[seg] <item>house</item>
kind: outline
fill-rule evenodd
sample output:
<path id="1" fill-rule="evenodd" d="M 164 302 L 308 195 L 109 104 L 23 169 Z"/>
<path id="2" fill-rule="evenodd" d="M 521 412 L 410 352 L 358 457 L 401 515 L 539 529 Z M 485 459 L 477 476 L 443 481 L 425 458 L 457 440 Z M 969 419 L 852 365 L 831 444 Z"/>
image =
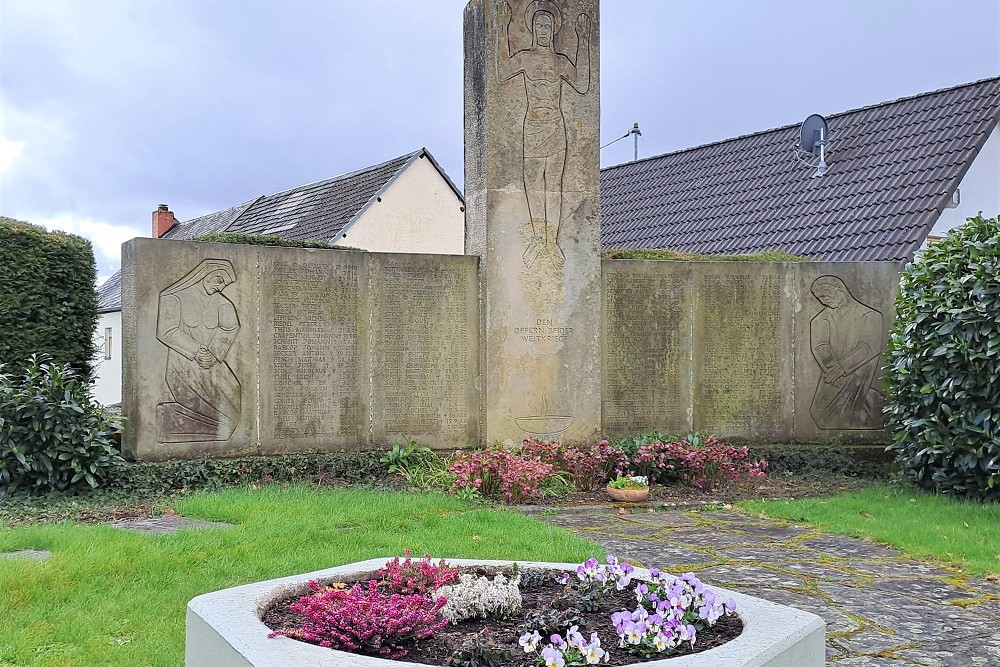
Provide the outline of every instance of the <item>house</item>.
<path id="1" fill-rule="evenodd" d="M 742 254 L 779 249 L 798 255 L 828 261 L 909 260 L 933 230 L 937 235 L 981 211 L 988 215 L 1000 213 L 1000 76 L 828 116 L 829 136 L 825 158 L 830 170 L 823 176 L 813 178 L 816 168 L 802 164 L 796 156 L 800 125 L 792 125 L 602 169 L 601 234 L 604 248 L 665 248 L 703 254 Z"/>
<path id="2" fill-rule="evenodd" d="M 464 202 L 461 193 L 427 149 L 422 149 L 389 161 L 350 173 L 257 198 L 230 208 L 180 223 L 166 205 L 160 205 L 151 217 L 153 237 L 171 240 L 188 240 L 211 233 L 230 232 L 277 235 L 295 240 L 318 240 L 375 252 L 396 252 L 450 254 L 464 254 Z M 95 398 L 104 405 L 111 405 L 121 402 L 121 276 L 119 271 L 98 288 L 99 320 L 95 335 L 97 346 L 101 353 L 96 368 Z"/>
<path id="3" fill-rule="evenodd" d="M 791 125 L 603 169 L 601 173 L 601 235 L 603 248 L 666 248 L 704 254 L 741 254 L 777 249 L 825 261 L 909 260 L 932 232 L 939 234 L 981 211 L 992 216 L 1000 211 L 1000 81 L 997 77 L 828 116 L 830 135 L 826 156 L 829 171 L 819 178 L 795 156 L 800 125 Z M 217 231 L 268 233 L 299 239 L 322 239 L 375 251 L 463 253 L 464 209 L 463 197 L 425 149 L 364 170 L 267 196 L 178 225 L 169 210 L 154 211 L 154 235 L 182 240 Z M 108 404 L 120 401 L 120 354 L 114 354 L 120 330 L 120 283 L 117 274 L 99 288 L 101 318 L 96 337 L 112 353 L 99 370 L 98 399 Z"/>

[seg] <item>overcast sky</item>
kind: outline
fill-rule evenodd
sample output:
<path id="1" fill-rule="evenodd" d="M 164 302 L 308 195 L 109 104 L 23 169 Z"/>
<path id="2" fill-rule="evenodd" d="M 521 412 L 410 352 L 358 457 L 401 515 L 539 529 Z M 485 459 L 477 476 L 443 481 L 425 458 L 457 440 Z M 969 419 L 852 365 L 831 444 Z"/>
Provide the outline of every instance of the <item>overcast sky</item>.
<path id="1" fill-rule="evenodd" d="M 463 179 L 462 0 L 73 0 L 0 0 L 0 214 L 76 233 L 92 239 L 102 279 L 118 268 L 120 242 L 150 233 L 150 214 L 159 203 L 168 203 L 179 219 L 186 220 L 270 193 L 378 163 L 426 145 L 460 187 Z M 826 3 L 778 0 L 604 0 L 602 8 L 602 140 L 606 144 L 641 123 L 640 158 L 797 122 L 812 113 L 828 114 L 1000 75 L 1000 0 L 838 0 Z M 601 151 L 604 166 L 632 160 L 632 142 L 625 140 Z"/>

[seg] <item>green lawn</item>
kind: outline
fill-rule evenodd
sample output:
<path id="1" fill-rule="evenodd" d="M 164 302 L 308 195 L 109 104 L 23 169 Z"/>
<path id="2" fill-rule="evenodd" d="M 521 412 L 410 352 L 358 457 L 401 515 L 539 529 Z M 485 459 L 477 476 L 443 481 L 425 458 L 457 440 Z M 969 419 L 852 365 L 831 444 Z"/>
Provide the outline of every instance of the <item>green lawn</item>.
<path id="1" fill-rule="evenodd" d="M 401 555 L 404 549 L 432 556 L 578 562 L 603 553 L 599 548 L 564 531 L 511 512 L 480 509 L 444 495 L 396 493 L 378 490 L 322 490 L 310 487 L 268 488 L 253 491 L 239 490 L 190 496 L 173 504 L 179 514 L 234 524 L 230 529 L 188 530 L 168 536 L 148 536 L 101 526 L 79 526 L 68 523 L 0 529 L 0 552 L 24 549 L 52 550 L 53 557 L 42 562 L 0 559 L 0 667 L 180 666 L 183 662 L 185 604 L 196 595 L 245 583 L 316 570 L 375 557 Z"/>
<path id="2" fill-rule="evenodd" d="M 814 525 L 826 531 L 868 538 L 903 549 L 910 556 L 949 562 L 977 575 L 1000 573 L 1000 504 L 985 504 L 963 501 L 906 488 L 882 485 L 829 498 L 769 501 L 748 501 L 739 504 L 752 512 L 763 512 L 769 516 Z"/>

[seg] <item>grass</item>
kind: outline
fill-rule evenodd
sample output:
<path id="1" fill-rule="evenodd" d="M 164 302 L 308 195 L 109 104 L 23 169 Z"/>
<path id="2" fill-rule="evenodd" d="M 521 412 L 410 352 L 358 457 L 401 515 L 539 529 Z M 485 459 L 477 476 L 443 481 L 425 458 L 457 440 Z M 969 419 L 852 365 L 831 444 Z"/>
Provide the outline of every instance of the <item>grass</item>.
<path id="1" fill-rule="evenodd" d="M 863 537 L 900 548 L 910 556 L 953 564 L 975 575 L 1000 574 L 1000 504 L 981 504 L 896 486 L 880 485 L 859 491 L 826 498 L 768 501 L 747 501 L 739 504 L 752 512 L 762 512 L 772 517 L 814 525 L 825 531 Z"/>
<path id="2" fill-rule="evenodd" d="M 115 529 L 105 525 L 85 526 L 66 523 L 0 529 L 0 552 L 27 549 L 52 550 L 53 556 L 45 561 L 0 560 L 0 667 L 175 666 L 183 663 L 185 603 L 200 594 L 250 582 L 316 570 L 375 557 L 398 555 L 405 549 L 432 556 L 575 562 L 604 553 L 599 548 L 564 531 L 511 512 L 477 508 L 445 495 L 392 493 L 382 490 L 328 490 L 301 486 L 195 494 L 172 504 L 179 514 L 233 524 L 229 529 L 185 530 L 171 535 L 149 536 Z"/>

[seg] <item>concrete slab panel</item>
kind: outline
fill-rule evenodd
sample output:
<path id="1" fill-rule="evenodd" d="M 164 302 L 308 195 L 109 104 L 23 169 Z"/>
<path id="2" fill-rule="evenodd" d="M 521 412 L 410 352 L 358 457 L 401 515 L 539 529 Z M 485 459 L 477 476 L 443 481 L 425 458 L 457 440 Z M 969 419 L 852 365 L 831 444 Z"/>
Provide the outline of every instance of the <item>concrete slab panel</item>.
<path id="1" fill-rule="evenodd" d="M 480 392 L 477 387 L 479 351 L 478 257 L 372 254 L 372 281 L 373 383 L 375 400 L 373 404 L 373 441 L 383 446 L 414 437 L 423 445 L 438 448 L 465 447 L 479 443 Z"/>
<path id="2" fill-rule="evenodd" d="M 886 348 L 894 312 L 894 301 L 899 288 L 900 268 L 896 262 L 810 263 L 794 264 L 795 347 L 794 352 L 794 439 L 803 442 L 886 442 L 890 438 L 885 429 L 883 381 Z"/>
<path id="3" fill-rule="evenodd" d="M 694 429 L 724 438 L 742 438 L 756 441 L 781 442 L 790 438 L 792 430 L 792 324 L 789 281 L 792 274 L 787 264 L 709 262 L 695 265 L 694 290 L 695 311 L 694 318 Z"/>
<path id="4" fill-rule="evenodd" d="M 260 429 L 261 453 L 271 454 L 365 448 L 370 439 L 369 403 L 371 396 L 369 365 L 369 305 L 368 254 L 359 252 L 281 248 L 266 248 L 260 254 L 261 289 L 260 300 Z"/>
<path id="5" fill-rule="evenodd" d="M 127 456 L 145 461 L 204 456 L 227 457 L 256 453 L 256 348 L 258 281 L 258 249 L 253 246 L 200 243 L 179 243 L 150 239 L 135 239 L 123 245 L 123 409 L 127 419 L 122 448 Z"/>
<path id="6" fill-rule="evenodd" d="M 693 408 L 691 400 L 692 372 L 691 348 L 692 344 L 692 264 L 683 262 L 603 260 L 604 314 L 602 320 L 603 332 L 603 431 L 606 436 L 635 434 L 647 429 L 657 429 L 669 433 L 686 433 L 693 430 Z"/>

